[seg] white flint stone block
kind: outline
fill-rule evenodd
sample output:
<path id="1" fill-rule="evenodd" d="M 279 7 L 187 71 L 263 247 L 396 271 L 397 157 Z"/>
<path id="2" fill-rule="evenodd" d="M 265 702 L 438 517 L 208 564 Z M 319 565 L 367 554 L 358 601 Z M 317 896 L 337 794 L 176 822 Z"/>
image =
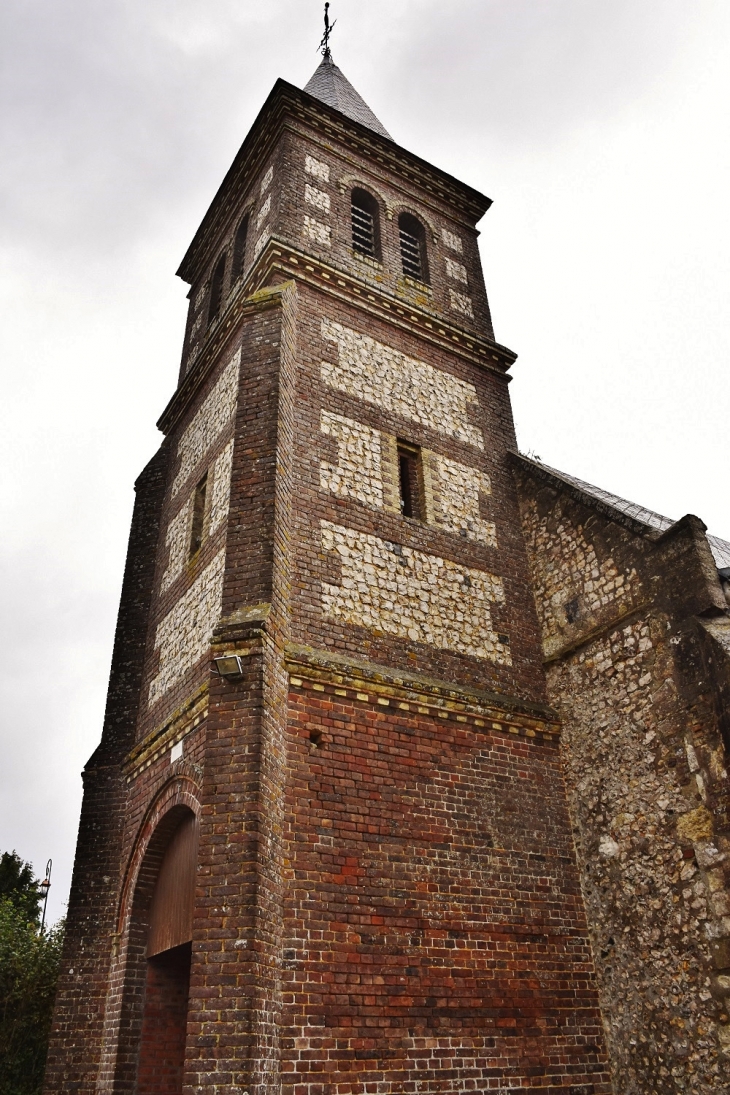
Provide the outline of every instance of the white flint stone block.
<path id="1" fill-rule="evenodd" d="M 324 319 L 322 323 L 322 337 L 338 345 L 338 363 L 321 362 L 321 377 L 328 386 L 478 448 L 484 448 L 482 431 L 468 421 L 468 409 L 479 407 L 475 385 L 463 381 L 420 360 L 411 358 L 396 350 L 335 322 Z"/>
<path id="2" fill-rule="evenodd" d="M 208 535 L 212 536 L 227 519 L 230 503 L 231 477 L 234 442 L 232 438 L 214 463 L 212 475 L 211 498 Z"/>
<path id="3" fill-rule="evenodd" d="M 471 541 L 483 543 L 491 547 L 497 547 L 495 524 L 482 519 L 479 507 L 480 495 L 491 495 L 491 481 L 485 473 L 449 459 L 441 455 L 434 455 L 434 461 L 436 466 L 438 491 L 434 501 L 434 523 L 446 531 L 455 533 Z"/>
<path id="4" fill-rule="evenodd" d="M 272 181 L 273 177 L 273 166 L 269 167 L 262 180 L 260 188 L 260 194 L 263 195 L 270 185 Z"/>
<path id="5" fill-rule="evenodd" d="M 266 221 L 271 209 L 271 195 L 269 195 L 259 211 L 256 221 L 256 231 L 260 231 L 262 224 Z"/>
<path id="6" fill-rule="evenodd" d="M 173 608 L 162 620 L 156 629 L 155 646 L 160 652 L 158 672 L 151 682 L 149 689 L 149 707 L 153 705 L 175 684 L 207 653 L 212 633 L 221 615 L 225 558 L 225 549 L 222 549 Z"/>
<path id="7" fill-rule="evenodd" d="M 504 604 L 505 598 L 502 579 L 487 572 L 461 566 L 452 561 L 418 551 L 352 529 L 321 521 L 323 550 L 338 553 L 342 569 L 341 585 L 323 583 L 322 604 L 324 615 L 333 619 L 504 665 L 512 665 L 509 647 L 492 629 L 490 603 Z"/>
<path id="8" fill-rule="evenodd" d="M 321 223 L 312 217 L 305 215 L 304 220 L 303 233 L 305 237 L 321 245 L 327 246 L 331 246 L 331 228 Z"/>
<path id="9" fill-rule="evenodd" d="M 599 846 L 599 854 L 607 858 L 615 858 L 619 853 L 620 849 L 618 843 L 607 834 L 603 834 L 600 839 Z"/>
<path id="10" fill-rule="evenodd" d="M 172 497 L 176 495 L 192 473 L 196 470 L 207 453 L 230 422 L 236 410 L 241 352 L 239 348 L 223 371 L 219 379 L 183 433 L 178 444 L 177 453 L 181 460 L 180 466 L 172 486 Z"/>
<path id="11" fill-rule="evenodd" d="M 331 207 L 330 198 L 328 194 L 306 183 L 305 188 L 305 199 L 307 203 L 315 207 L 328 215 Z"/>
<path id="12" fill-rule="evenodd" d="M 447 257 L 445 260 L 447 276 L 466 285 L 468 281 L 467 272 L 463 264 L 454 261 Z"/>
<path id="13" fill-rule="evenodd" d="M 325 183 L 329 183 L 330 179 L 330 169 L 328 165 L 320 161 L 309 155 L 305 157 L 305 169 L 307 173 Z"/>
<path id="14" fill-rule="evenodd" d="M 442 239 L 446 246 L 458 253 L 463 253 L 463 243 L 460 237 L 456 234 L 444 228 L 442 230 Z"/>
<path id="15" fill-rule="evenodd" d="M 380 432 L 350 419 L 323 411 L 321 417 L 321 433 L 336 439 L 338 446 L 338 465 L 332 465 L 323 461 L 320 465 L 320 481 L 322 489 L 339 496 L 353 498 L 375 508 L 383 508 L 383 488 Z"/>
<path id="16" fill-rule="evenodd" d="M 451 289 L 449 291 L 451 304 L 451 308 L 455 311 L 470 318 L 474 318 L 472 302 L 470 297 Z"/>
<path id="17" fill-rule="evenodd" d="M 190 543 L 193 506 L 192 494 L 169 523 L 166 535 L 166 544 L 169 549 L 168 566 L 162 577 L 161 586 L 162 593 L 168 589 L 183 571 L 188 555 Z"/>

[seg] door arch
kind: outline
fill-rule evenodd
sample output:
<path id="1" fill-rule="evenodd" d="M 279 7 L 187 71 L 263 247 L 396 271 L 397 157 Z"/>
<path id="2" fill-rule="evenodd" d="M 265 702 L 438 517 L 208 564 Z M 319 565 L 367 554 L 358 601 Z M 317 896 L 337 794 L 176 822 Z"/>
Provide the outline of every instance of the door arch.
<path id="1" fill-rule="evenodd" d="M 147 934 L 145 991 L 137 1075 L 136 1095 L 181 1095 L 184 1066 L 191 959 L 192 927 L 198 844 L 198 823 L 194 813 L 188 812 L 174 830 L 162 859 L 152 895 Z"/>
<path id="2" fill-rule="evenodd" d="M 196 813 L 178 800 L 158 821 L 147 842 L 139 864 L 126 926 L 126 964 L 114 1091 L 147 1095 L 181 1095 L 184 1061 L 190 974 L 192 929 L 198 844 L 198 819 Z"/>

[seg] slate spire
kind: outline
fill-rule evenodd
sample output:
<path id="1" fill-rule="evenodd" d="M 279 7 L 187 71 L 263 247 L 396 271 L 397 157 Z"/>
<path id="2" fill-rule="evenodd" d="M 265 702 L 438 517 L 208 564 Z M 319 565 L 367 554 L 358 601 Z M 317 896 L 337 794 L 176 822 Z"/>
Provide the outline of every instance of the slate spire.
<path id="1" fill-rule="evenodd" d="M 381 135 L 391 140 L 393 139 L 359 94 L 332 60 L 331 54 L 327 53 L 316 71 L 303 90 L 348 117 Z"/>

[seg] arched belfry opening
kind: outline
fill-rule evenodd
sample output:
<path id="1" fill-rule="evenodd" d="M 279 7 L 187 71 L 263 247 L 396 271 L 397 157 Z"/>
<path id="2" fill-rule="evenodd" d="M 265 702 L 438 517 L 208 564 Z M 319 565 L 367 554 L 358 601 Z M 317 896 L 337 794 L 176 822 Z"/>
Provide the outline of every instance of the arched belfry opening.
<path id="1" fill-rule="evenodd" d="M 130 1082 L 135 1095 L 181 1095 L 184 1067 L 192 945 L 192 927 L 198 847 L 198 819 L 188 807 L 176 806 L 161 820 L 152 836 L 138 876 L 129 927 L 127 970 L 125 980 L 125 1002 L 118 1057 L 117 1082 L 126 1090 Z"/>
<path id="2" fill-rule="evenodd" d="M 353 189 L 351 196 L 351 210 L 352 244 L 354 252 L 381 262 L 380 220 L 378 203 L 372 195 L 360 187 Z"/>

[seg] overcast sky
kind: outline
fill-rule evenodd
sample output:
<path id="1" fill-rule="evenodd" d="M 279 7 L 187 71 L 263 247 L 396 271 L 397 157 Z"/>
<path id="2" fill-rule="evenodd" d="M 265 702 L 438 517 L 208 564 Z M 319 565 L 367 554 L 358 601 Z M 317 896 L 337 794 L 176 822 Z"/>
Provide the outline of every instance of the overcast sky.
<path id="1" fill-rule="evenodd" d="M 1 682 L 0 851 L 14 848 L 41 873 L 49 855 L 54 859 L 51 917 L 61 915 L 67 897 L 81 796 L 80 770 L 98 742 L 136 476 L 160 443 L 154 424 L 175 386 L 184 323 L 186 287 L 173 274 L 221 179 L 277 76 L 302 87 L 316 66 L 323 5 L 312 0 L 2 0 L 0 11 L 0 355 L 3 367 L 1 591 Z M 545 461 L 675 518 L 696 512 L 716 534 L 730 538 L 724 467 L 728 467 L 727 301 L 730 294 L 729 154 L 730 6 L 726 0 L 383 0 L 332 0 L 334 58 L 398 142 L 494 198 L 482 225 L 482 252 L 498 340 L 519 352 L 512 388 L 520 445 Z"/>

